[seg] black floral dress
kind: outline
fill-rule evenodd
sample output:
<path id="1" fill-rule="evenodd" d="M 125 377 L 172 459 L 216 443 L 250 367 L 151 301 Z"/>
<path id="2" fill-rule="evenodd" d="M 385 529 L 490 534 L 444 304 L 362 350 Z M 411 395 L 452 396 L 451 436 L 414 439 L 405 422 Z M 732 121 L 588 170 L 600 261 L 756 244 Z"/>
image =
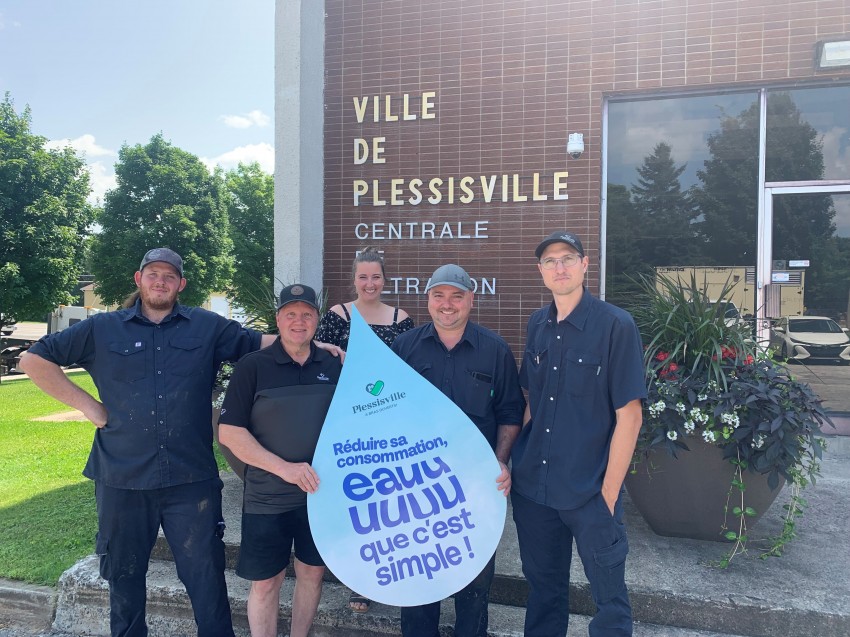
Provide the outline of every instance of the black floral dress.
<path id="1" fill-rule="evenodd" d="M 347 351 L 350 326 L 350 315 L 345 305 L 341 305 L 346 318 L 344 318 L 329 309 L 322 318 L 314 338 L 317 341 L 336 345 Z M 389 325 L 369 325 L 376 335 L 389 346 L 398 335 L 413 328 L 414 323 L 410 316 L 398 323 L 398 308 L 394 308 L 393 323 Z"/>

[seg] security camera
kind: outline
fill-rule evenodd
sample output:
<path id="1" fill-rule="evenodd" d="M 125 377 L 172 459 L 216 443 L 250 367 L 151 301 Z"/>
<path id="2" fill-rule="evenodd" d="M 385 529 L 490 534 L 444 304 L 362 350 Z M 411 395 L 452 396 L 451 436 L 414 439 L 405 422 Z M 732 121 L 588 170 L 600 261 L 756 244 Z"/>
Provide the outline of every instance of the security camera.
<path id="1" fill-rule="evenodd" d="M 574 159 L 579 159 L 584 150 L 583 134 L 579 133 L 573 133 L 569 135 L 567 146 L 567 153 Z"/>

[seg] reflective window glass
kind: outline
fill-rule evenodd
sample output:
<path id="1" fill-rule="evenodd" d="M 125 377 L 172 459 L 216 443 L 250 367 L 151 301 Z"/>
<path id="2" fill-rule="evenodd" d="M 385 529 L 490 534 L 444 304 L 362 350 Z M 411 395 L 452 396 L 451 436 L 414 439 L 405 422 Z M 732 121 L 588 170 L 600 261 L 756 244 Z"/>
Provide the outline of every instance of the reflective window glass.
<path id="1" fill-rule="evenodd" d="M 766 147 L 766 181 L 800 181 L 840 179 L 850 179 L 850 86 L 830 86 L 813 88 L 773 91 L 768 92 Z"/>
<path id="2" fill-rule="evenodd" d="M 731 299 L 743 316 L 754 314 L 758 184 L 758 147 L 759 111 L 756 92 L 697 96 L 608 103 L 606 301 L 627 306 L 635 288 L 630 278 L 638 274 L 663 274 L 689 279 L 693 273 L 700 283 L 707 282 L 710 290 L 721 289 L 727 281 L 735 285 Z"/>

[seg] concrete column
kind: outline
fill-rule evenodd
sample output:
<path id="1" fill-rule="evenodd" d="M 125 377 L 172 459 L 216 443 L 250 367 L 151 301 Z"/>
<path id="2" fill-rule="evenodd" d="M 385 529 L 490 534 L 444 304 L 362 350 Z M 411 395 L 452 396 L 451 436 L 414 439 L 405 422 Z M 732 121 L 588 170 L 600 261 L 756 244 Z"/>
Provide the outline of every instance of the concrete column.
<path id="1" fill-rule="evenodd" d="M 274 232 L 276 291 L 283 285 L 299 282 L 308 284 L 319 290 L 323 283 L 323 168 L 324 84 L 324 0 L 276 0 L 275 27 L 275 164 Z"/>

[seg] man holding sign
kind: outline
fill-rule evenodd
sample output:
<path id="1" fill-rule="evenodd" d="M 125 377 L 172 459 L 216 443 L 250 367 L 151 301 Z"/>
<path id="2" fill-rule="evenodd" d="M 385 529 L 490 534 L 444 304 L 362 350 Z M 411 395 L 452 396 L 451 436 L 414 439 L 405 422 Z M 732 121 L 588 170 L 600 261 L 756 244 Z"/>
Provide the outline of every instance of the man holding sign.
<path id="1" fill-rule="evenodd" d="M 252 637 L 275 637 L 277 633 L 279 595 L 294 542 L 296 580 L 292 604 L 291 637 L 306 637 L 318 607 L 325 567 L 313 540 L 307 513 L 307 493 L 315 493 L 320 480 L 311 465 L 317 441 L 341 371 L 340 359 L 316 347 L 312 340 L 319 322 L 319 309 L 315 292 L 308 286 L 295 284 L 281 290 L 276 319 L 281 339 L 267 348 L 244 357 L 235 368 L 222 407 L 219 434 L 221 442 L 246 464 L 241 546 L 237 575 L 252 581 L 247 608 Z"/>
<path id="2" fill-rule="evenodd" d="M 435 271 L 426 288 L 431 322 L 400 335 L 392 345 L 393 351 L 455 403 L 478 428 L 494 451 L 502 470 L 496 479 L 497 487 L 506 497 L 510 491 L 511 480 L 507 465 L 513 443 L 519 433 L 525 403 L 519 383 L 515 360 L 508 344 L 495 333 L 469 320 L 473 302 L 473 284 L 468 274 L 459 266 L 448 263 Z M 494 575 L 495 556 L 471 583 L 454 595 L 456 612 L 455 637 L 487 637 L 489 589 Z M 439 637 L 440 602 L 419 606 L 403 607 L 400 611 L 403 637 Z"/>

